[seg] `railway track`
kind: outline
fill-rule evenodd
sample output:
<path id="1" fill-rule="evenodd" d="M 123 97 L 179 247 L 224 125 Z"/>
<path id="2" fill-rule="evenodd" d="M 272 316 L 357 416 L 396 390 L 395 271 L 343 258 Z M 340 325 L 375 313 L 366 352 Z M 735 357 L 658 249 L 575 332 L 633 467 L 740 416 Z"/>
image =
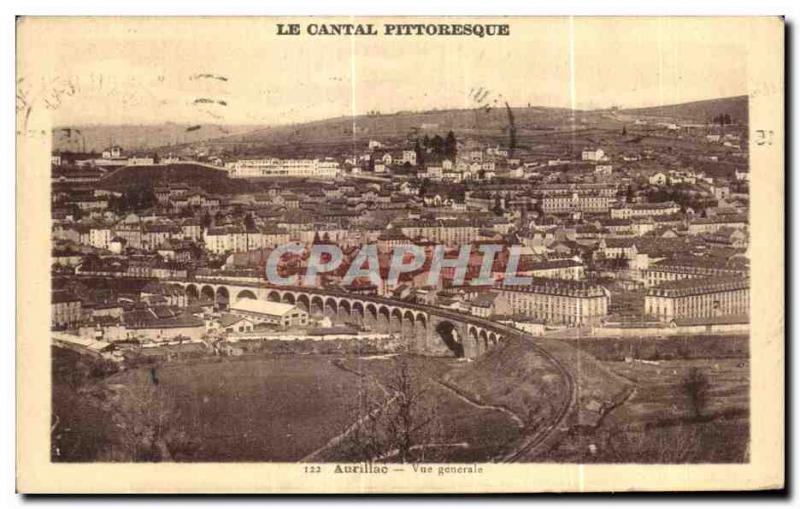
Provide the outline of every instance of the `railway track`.
<path id="1" fill-rule="evenodd" d="M 552 363 L 561 374 L 568 386 L 568 396 L 557 413 L 553 422 L 538 430 L 533 436 L 528 438 L 518 449 L 502 458 L 502 462 L 507 463 L 519 462 L 537 455 L 542 452 L 538 449 L 547 444 L 548 439 L 554 436 L 554 432 L 561 426 L 577 403 L 577 387 L 574 378 L 569 370 L 557 359 L 545 349 L 533 344 L 532 340 L 523 335 L 522 339 L 528 342 L 532 348 Z"/>

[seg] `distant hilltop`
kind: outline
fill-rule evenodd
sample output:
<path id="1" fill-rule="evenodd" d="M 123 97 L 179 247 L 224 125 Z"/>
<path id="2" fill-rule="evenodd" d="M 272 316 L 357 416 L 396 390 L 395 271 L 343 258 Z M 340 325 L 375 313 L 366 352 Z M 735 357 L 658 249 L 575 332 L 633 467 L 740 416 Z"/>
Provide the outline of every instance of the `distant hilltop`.
<path id="1" fill-rule="evenodd" d="M 232 126 L 209 124 L 195 125 L 170 123 L 150 125 L 99 125 L 56 128 L 53 134 L 55 150 L 100 152 L 114 143 L 132 151 L 181 147 L 213 146 L 231 150 L 256 146 L 278 148 L 301 144 L 318 148 L 366 142 L 371 139 L 400 141 L 410 136 L 444 135 L 451 129 L 461 136 L 482 138 L 506 137 L 512 128 L 521 137 L 554 130 L 567 130 L 589 125 L 615 129 L 624 126 L 632 117 L 655 117 L 676 122 L 707 123 L 721 115 L 727 115 L 734 123 L 747 124 L 748 100 L 747 95 L 670 105 L 627 109 L 575 110 L 533 106 L 508 108 L 502 104 L 464 109 L 453 109 L 388 113 L 372 112 L 354 117 L 340 117 L 295 124 L 267 126 L 247 125 Z"/>
<path id="2" fill-rule="evenodd" d="M 664 117 L 679 120 L 701 123 L 711 122 L 716 117 L 728 115 L 734 123 L 747 123 L 748 117 L 748 95 L 731 97 L 660 106 L 619 110 L 621 113 L 641 116 Z"/>
<path id="3" fill-rule="evenodd" d="M 159 124 L 145 125 L 87 125 L 58 127 L 53 129 L 53 150 L 58 151 L 85 152 L 102 152 L 113 145 L 121 146 L 130 151 L 140 151 L 170 145 L 194 143 L 249 131 L 253 129 L 252 125 L 183 124 L 168 122 Z"/>

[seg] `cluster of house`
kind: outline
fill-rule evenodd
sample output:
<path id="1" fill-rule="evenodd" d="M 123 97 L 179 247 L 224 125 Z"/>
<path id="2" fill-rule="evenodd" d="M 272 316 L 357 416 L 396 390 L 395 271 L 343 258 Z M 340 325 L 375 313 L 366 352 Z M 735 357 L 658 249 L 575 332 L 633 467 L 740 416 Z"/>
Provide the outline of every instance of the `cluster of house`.
<path id="1" fill-rule="evenodd" d="M 80 168 L 95 168 L 111 170 L 129 166 L 148 166 L 174 164 L 180 162 L 181 158 L 173 154 L 159 155 L 142 151 L 126 154 L 122 147 L 114 144 L 99 153 L 89 152 L 55 151 L 51 156 L 51 164 L 56 167 L 65 166 L 74 166 Z"/>
<path id="2" fill-rule="evenodd" d="M 229 178 L 287 177 L 281 184 L 252 183 L 252 192 L 232 194 L 179 182 L 163 182 L 152 187 L 154 201 L 146 208 L 122 213 L 110 207 L 110 202 L 126 198 L 124 190 L 105 188 L 99 181 L 79 176 L 104 166 L 99 163 L 57 172 L 53 196 L 54 277 L 146 278 L 168 280 L 231 278 L 251 282 L 264 281 L 264 263 L 275 248 L 292 242 L 308 249 L 315 244 L 336 244 L 351 261 L 363 244 L 377 244 L 381 271 L 386 272 L 395 247 L 414 244 L 430 255 L 436 245 L 445 245 L 449 256 L 457 257 L 461 246 L 472 245 L 474 255 L 486 244 L 501 245 L 492 284 L 461 287 L 452 268 L 448 267 L 433 287 L 426 277 L 427 264 L 390 286 L 361 279 L 345 286 L 342 272 L 322 274 L 313 282 L 318 286 L 418 302 L 502 320 L 512 317 L 527 327 L 597 325 L 620 311 L 619 303 L 636 294 L 638 313 L 666 322 L 678 319 L 714 319 L 747 313 L 748 269 L 748 206 L 746 169 L 739 165 L 733 178 L 693 170 L 672 154 L 645 149 L 635 152 L 589 147 L 576 154 L 557 152 L 534 157 L 495 146 L 473 148 L 461 143 L 454 158 L 423 154 L 404 146 L 393 148 L 371 141 L 365 154 L 343 159 L 239 159 L 226 162 Z M 116 339 L 138 336 L 155 340 L 177 336 L 195 338 L 212 328 L 202 314 L 189 312 L 199 303 L 184 299 L 166 305 L 139 299 L 120 301 L 119 329 L 108 333 Z M 281 312 L 276 305 L 254 302 L 248 310 L 214 299 L 204 304 L 225 315 L 213 326 L 224 331 L 250 331 L 257 325 L 308 324 L 310 311 L 295 307 Z M 96 306 L 73 294 L 53 293 L 53 327 L 72 328 L 87 322 L 111 324 Z M 534 278 L 526 287 L 503 286 L 510 252 L 520 254 L 514 273 Z M 279 269 L 299 283 L 309 256 L 283 258 Z M 122 161 L 122 152 L 114 146 L 97 159 L 107 162 Z M 470 258 L 467 281 L 483 272 L 479 260 Z"/>
<path id="3" fill-rule="evenodd" d="M 228 333 L 278 332 L 309 326 L 311 322 L 308 313 L 294 305 L 250 299 L 242 299 L 225 306 L 225 310 L 214 309 L 214 304 L 206 299 L 190 300 L 181 287 L 152 282 L 142 288 L 101 292 L 83 291 L 81 296 L 75 288 L 54 289 L 51 301 L 51 326 L 53 330 L 68 331 L 79 337 L 111 343 L 155 343 L 181 341 L 194 342 Z"/>

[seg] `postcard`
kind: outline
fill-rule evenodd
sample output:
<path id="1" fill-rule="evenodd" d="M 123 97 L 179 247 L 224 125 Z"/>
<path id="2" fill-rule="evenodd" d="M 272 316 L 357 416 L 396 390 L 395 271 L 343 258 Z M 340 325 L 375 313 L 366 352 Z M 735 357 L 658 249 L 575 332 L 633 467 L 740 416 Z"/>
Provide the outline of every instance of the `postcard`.
<path id="1" fill-rule="evenodd" d="M 780 490 L 784 483 L 784 22 L 780 17 L 19 17 L 17 24 L 17 490 L 23 493 L 486 493 Z"/>

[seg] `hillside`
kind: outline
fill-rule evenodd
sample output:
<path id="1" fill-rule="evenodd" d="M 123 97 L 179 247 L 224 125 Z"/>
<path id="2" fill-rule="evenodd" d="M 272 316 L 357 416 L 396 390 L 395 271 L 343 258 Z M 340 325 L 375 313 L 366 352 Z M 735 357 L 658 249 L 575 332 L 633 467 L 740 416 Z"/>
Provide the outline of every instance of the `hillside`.
<path id="1" fill-rule="evenodd" d="M 404 136 L 413 133 L 433 135 L 447 130 L 485 132 L 506 132 L 510 124 L 508 111 L 504 108 L 493 108 L 489 109 L 467 109 L 420 112 L 408 112 L 350 117 L 342 117 L 298 125 L 261 129 L 241 135 L 227 137 L 226 141 L 234 142 L 269 141 L 273 143 L 286 143 L 298 138 L 308 139 L 308 135 L 313 133 L 320 138 L 344 140 Z M 544 108 L 513 108 L 514 125 L 522 127 L 550 129 L 562 124 L 569 114 L 569 110 Z"/>
<path id="2" fill-rule="evenodd" d="M 182 163 L 160 166 L 132 166 L 122 168 L 107 176 L 101 180 L 100 184 L 103 188 L 124 190 L 134 185 L 140 185 L 153 186 L 169 182 L 176 183 L 180 182 L 199 187 L 207 192 L 217 194 L 229 194 L 255 192 L 261 187 L 243 180 L 232 179 L 228 177 L 227 172 L 189 163 Z"/>
<path id="3" fill-rule="evenodd" d="M 511 108 L 511 116 L 504 106 L 487 109 L 438 110 L 425 112 L 407 112 L 335 118 L 301 124 L 261 128 L 246 133 L 228 136 L 203 143 L 215 152 L 225 152 L 232 155 L 244 155 L 266 150 L 277 156 L 307 156 L 323 152 L 331 156 L 351 153 L 354 146 L 363 147 L 372 139 L 391 143 L 417 137 L 440 135 L 444 137 L 451 130 L 461 139 L 470 138 L 479 142 L 506 146 L 510 145 L 512 125 L 516 134 L 517 146 L 521 146 L 538 137 L 570 132 L 576 127 L 580 129 L 588 126 L 618 128 L 623 124 L 606 112 L 577 111 L 573 114 L 570 110 L 559 108 Z"/>
<path id="4" fill-rule="evenodd" d="M 715 116 L 729 114 L 734 123 L 746 124 L 748 119 L 748 96 L 736 96 L 732 97 L 661 106 L 620 110 L 621 113 L 640 116 L 665 117 L 702 123 L 711 121 Z"/>
<path id="5" fill-rule="evenodd" d="M 569 150 L 599 142 L 605 132 L 613 132 L 632 121 L 632 117 L 655 117 L 703 123 L 720 114 L 728 114 L 735 123 L 746 124 L 748 103 L 746 95 L 665 106 L 622 110 L 577 110 L 537 107 L 511 108 L 510 112 L 504 107 L 439 110 L 420 112 L 403 111 L 395 113 L 341 117 L 299 124 L 261 128 L 206 141 L 204 145 L 213 151 L 236 155 L 256 154 L 268 151 L 275 156 L 309 156 L 322 152 L 332 156 L 352 153 L 353 147 L 363 147 L 372 139 L 391 143 L 422 136 L 446 135 L 451 129 L 459 139 L 467 138 L 486 144 L 510 145 L 513 125 L 516 147 L 564 147 Z"/>
<path id="6" fill-rule="evenodd" d="M 166 145 L 192 143 L 249 131 L 253 129 L 253 125 L 220 125 L 210 124 L 196 125 L 168 123 L 149 125 L 104 125 L 64 126 L 53 129 L 53 150 L 99 152 L 109 147 L 112 143 L 120 146 L 127 151 L 146 150 Z"/>
<path id="7" fill-rule="evenodd" d="M 419 112 L 403 111 L 395 113 L 339 117 L 299 124 L 275 126 L 239 126 L 167 124 L 147 126 L 92 126 L 54 130 L 54 148 L 68 150 L 79 150 L 85 139 L 86 150 L 102 150 L 112 141 L 128 150 L 152 149 L 164 154 L 169 151 L 208 149 L 213 153 L 238 156 L 268 153 L 277 156 L 317 156 L 321 153 L 331 156 L 351 154 L 354 147 L 363 147 L 372 139 L 390 143 L 423 136 L 445 136 L 451 129 L 459 139 L 469 138 L 480 143 L 510 146 L 513 132 L 516 147 L 558 147 L 562 145 L 571 150 L 586 144 L 599 143 L 605 132 L 612 132 L 631 122 L 633 117 L 649 117 L 703 123 L 708 122 L 716 116 L 728 114 L 735 123 L 746 124 L 748 107 L 747 95 L 663 106 L 615 110 L 572 111 L 566 108 L 525 107 L 508 110 L 504 107 L 438 110 Z"/>

